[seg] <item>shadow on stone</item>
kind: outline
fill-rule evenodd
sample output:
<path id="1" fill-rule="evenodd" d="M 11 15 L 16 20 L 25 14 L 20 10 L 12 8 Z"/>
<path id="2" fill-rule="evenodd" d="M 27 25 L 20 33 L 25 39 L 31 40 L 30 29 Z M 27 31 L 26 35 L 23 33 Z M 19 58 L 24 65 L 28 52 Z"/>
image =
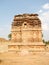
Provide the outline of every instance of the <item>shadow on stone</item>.
<path id="1" fill-rule="evenodd" d="M 0 63 L 2 63 L 4 61 L 0 59 Z"/>

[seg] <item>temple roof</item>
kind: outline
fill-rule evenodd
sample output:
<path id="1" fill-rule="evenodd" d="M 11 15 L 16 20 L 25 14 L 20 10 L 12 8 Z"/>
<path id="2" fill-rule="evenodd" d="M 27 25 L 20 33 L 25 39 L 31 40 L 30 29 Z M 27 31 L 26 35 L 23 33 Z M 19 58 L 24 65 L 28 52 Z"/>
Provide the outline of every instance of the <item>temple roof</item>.
<path id="1" fill-rule="evenodd" d="M 39 25 L 41 25 L 41 22 L 39 18 L 38 19 L 38 14 L 18 14 L 20 15 L 15 15 L 12 23 L 12 26 L 16 26 L 19 25 L 20 26 L 24 23 L 22 22 L 26 22 L 32 25 L 36 25 L 34 24 Z"/>

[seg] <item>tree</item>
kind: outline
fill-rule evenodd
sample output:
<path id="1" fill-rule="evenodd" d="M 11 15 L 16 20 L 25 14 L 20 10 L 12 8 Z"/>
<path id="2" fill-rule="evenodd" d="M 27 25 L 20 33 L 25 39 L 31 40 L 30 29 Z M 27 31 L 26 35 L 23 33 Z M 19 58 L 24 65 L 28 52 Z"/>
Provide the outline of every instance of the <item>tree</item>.
<path id="1" fill-rule="evenodd" d="M 49 44 L 49 41 L 45 41 L 43 38 L 43 43 L 47 44 L 45 45 Z"/>
<path id="2" fill-rule="evenodd" d="M 11 32 L 8 36 L 9 40 L 11 40 Z"/>
<path id="3" fill-rule="evenodd" d="M 46 41 L 46 44 L 49 44 L 49 41 Z"/>
<path id="4" fill-rule="evenodd" d="M 45 43 L 45 40 L 43 38 L 43 43 Z"/>

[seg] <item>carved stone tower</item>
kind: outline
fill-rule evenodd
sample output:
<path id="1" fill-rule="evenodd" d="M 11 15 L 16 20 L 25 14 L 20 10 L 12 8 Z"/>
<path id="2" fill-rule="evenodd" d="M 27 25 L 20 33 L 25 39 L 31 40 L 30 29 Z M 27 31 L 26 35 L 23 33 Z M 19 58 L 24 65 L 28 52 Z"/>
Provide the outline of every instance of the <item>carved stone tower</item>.
<path id="1" fill-rule="evenodd" d="M 24 47 L 24 45 L 28 46 L 29 45 L 36 48 L 36 47 L 40 48 L 39 47 L 41 48 L 42 47 L 43 49 L 44 45 L 42 41 L 42 33 L 41 22 L 39 18 L 38 19 L 38 14 L 23 14 L 21 15 L 15 15 L 12 23 L 12 28 L 11 33 L 12 31 L 12 36 L 11 40 L 15 42 L 16 42 L 16 45 L 18 42 L 18 45 L 23 45 Z"/>
<path id="2" fill-rule="evenodd" d="M 12 25 L 12 40 L 18 42 L 41 42 L 42 40 L 42 35 L 41 22 L 37 16 L 39 15 L 36 14 L 25 14 L 21 15 L 18 15 L 14 16 L 14 19 Z"/>

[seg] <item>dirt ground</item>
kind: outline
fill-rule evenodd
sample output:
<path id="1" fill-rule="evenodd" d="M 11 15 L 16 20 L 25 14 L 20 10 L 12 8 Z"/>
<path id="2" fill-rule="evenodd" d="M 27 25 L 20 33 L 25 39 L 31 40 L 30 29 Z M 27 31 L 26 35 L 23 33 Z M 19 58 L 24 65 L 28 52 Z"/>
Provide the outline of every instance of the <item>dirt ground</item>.
<path id="1" fill-rule="evenodd" d="M 26 54 L 24 54 L 13 52 L 8 52 L 6 53 L 5 51 L 4 53 L 0 53 L 0 65 L 28 65 L 26 64 L 31 65 L 49 65 L 49 52 L 34 52 Z"/>

